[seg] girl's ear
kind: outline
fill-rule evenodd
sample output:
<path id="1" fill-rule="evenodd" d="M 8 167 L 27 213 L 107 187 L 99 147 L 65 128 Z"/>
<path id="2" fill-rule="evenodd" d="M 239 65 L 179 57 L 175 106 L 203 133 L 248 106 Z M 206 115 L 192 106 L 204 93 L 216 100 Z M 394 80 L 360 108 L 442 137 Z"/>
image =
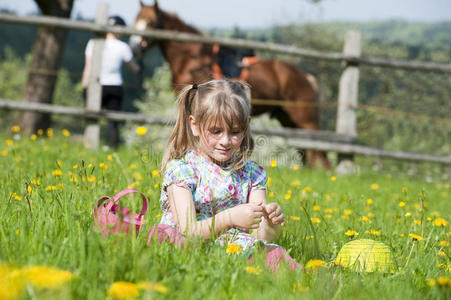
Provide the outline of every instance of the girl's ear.
<path id="1" fill-rule="evenodd" d="M 191 114 L 189 117 L 189 121 L 191 129 L 193 136 L 199 137 L 200 133 L 199 127 L 195 119 Z"/>

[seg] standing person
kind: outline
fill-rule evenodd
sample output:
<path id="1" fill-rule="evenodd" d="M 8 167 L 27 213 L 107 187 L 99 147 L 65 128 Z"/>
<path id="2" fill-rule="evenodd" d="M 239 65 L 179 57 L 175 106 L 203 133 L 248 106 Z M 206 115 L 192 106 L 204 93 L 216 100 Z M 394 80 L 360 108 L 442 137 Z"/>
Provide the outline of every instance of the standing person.
<path id="1" fill-rule="evenodd" d="M 103 51 L 100 78 L 100 83 L 102 86 L 102 108 L 110 110 L 120 110 L 123 98 L 123 81 L 121 73 L 121 68 L 124 61 L 133 72 L 138 72 L 140 68 L 132 59 L 133 55 L 131 48 L 124 42 L 120 40 L 120 35 L 113 33 L 106 33 L 105 42 Z M 87 45 L 85 51 L 85 64 L 82 78 L 82 82 L 84 98 L 86 98 L 86 91 L 89 81 L 94 41 L 90 40 Z M 120 142 L 119 127 L 119 122 L 108 121 L 107 129 L 108 133 L 108 141 L 111 147 L 117 148 Z M 118 16 L 113 16 L 108 18 L 108 25 L 113 25 L 126 26 L 125 20 Z"/>
<path id="2" fill-rule="evenodd" d="M 173 242 L 180 244 L 187 237 L 195 236 L 207 239 L 213 235 L 218 237 L 215 242 L 228 247 L 232 244 L 235 253 L 250 255 L 256 246 L 266 247 L 267 263 L 273 271 L 277 270 L 280 262 L 286 259 L 292 269 L 303 268 L 286 253 L 283 248 L 271 242 L 277 239 L 280 233 L 280 228 L 284 223 L 284 215 L 281 207 L 277 202 L 267 203 L 266 194 L 266 186 L 267 176 L 265 170 L 250 158 L 253 148 L 253 141 L 250 134 L 250 89 L 246 84 L 224 80 L 214 80 L 203 84 L 188 86 L 183 89 L 177 98 L 178 114 L 175 127 L 169 140 L 167 149 L 162 162 L 163 179 L 160 203 L 163 213 L 160 224 L 153 228 L 151 236 L 157 230 L 160 241 L 167 237 Z"/>

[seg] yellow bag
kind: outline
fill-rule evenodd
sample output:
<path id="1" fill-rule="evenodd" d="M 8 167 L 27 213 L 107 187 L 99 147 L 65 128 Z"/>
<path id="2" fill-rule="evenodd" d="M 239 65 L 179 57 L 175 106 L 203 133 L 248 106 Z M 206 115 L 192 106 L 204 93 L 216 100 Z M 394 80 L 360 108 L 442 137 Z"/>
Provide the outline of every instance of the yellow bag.
<path id="1" fill-rule="evenodd" d="M 390 248 L 386 245 L 384 243 L 368 239 L 360 239 L 358 240 L 354 240 L 344 245 L 338 254 L 334 264 L 353 269 L 352 270 L 363 272 L 371 272 L 378 271 L 394 273 L 396 269 L 395 263 Z"/>

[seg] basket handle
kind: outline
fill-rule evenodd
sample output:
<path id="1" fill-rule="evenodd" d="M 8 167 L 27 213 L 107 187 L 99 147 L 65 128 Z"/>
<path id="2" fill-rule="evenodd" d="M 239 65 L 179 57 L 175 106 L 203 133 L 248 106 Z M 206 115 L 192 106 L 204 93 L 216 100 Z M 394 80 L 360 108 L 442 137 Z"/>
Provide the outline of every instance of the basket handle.
<path id="1" fill-rule="evenodd" d="M 102 206 L 103 202 L 107 201 L 105 200 L 110 200 L 110 201 L 107 205 L 107 211 L 109 212 L 114 204 L 111 197 L 107 196 L 102 196 L 97 200 L 97 204 L 95 208 L 93 208 L 92 212 L 94 217 L 96 217 L 98 215 L 100 207 Z"/>
<path id="2" fill-rule="evenodd" d="M 148 206 L 147 201 L 148 203 L 148 201 L 144 194 L 136 190 L 132 189 L 124 189 L 116 194 L 113 198 L 113 200 L 114 204 L 118 202 L 121 197 L 127 195 L 127 194 L 138 193 L 141 195 L 143 201 L 143 205 L 140 213 L 137 219 L 139 223 L 140 221 L 140 219 L 146 214 Z M 111 206 L 112 207 L 113 203 Z"/>

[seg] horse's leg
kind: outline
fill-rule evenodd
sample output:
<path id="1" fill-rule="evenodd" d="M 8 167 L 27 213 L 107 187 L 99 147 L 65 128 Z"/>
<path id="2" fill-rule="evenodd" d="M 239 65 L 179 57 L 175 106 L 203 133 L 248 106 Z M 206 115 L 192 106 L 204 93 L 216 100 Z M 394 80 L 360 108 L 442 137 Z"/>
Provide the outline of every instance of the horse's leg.
<path id="1" fill-rule="evenodd" d="M 313 83 L 314 77 L 309 74 L 310 78 L 303 73 L 289 65 L 284 63 L 280 63 L 275 65 L 275 69 L 285 69 L 285 72 L 278 72 L 279 76 L 279 82 L 281 86 L 281 93 L 282 99 L 291 100 L 297 106 L 285 106 L 283 109 L 297 128 L 301 128 L 307 130 L 319 130 L 319 114 L 317 85 Z M 314 150 L 305 150 L 301 158 L 306 166 L 315 167 L 318 163 L 323 167 L 330 170 L 330 164 L 327 158 L 326 153 Z"/>

